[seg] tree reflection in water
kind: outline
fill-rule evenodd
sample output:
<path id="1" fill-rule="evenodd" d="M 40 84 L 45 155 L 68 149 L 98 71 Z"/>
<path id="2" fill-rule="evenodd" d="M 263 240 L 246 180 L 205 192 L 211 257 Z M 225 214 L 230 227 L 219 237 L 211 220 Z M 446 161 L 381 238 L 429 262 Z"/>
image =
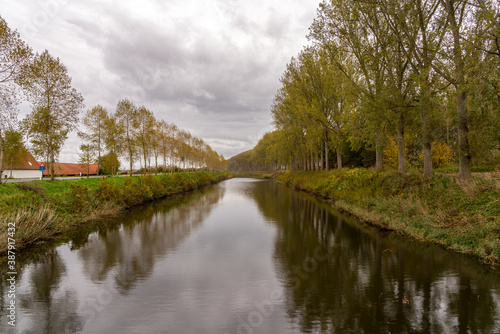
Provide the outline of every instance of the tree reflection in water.
<path id="1" fill-rule="evenodd" d="M 201 190 L 174 197 L 129 211 L 121 218 L 119 223 L 111 221 L 106 224 L 99 224 L 97 232 L 78 235 L 75 243 L 70 243 L 66 249 L 75 251 L 83 266 L 83 272 L 97 287 L 110 278 L 110 274 L 114 279 L 116 291 L 121 294 L 126 294 L 138 280 L 144 279 L 150 275 L 156 261 L 167 256 L 169 252 L 179 246 L 192 232 L 198 228 L 210 213 L 213 207 L 224 195 L 225 187 L 208 187 Z M 34 249 L 18 257 L 18 287 L 17 299 L 18 303 L 17 318 L 21 320 L 15 330 L 25 333 L 76 333 L 81 331 L 88 318 L 88 310 L 78 304 L 82 299 L 72 287 L 73 282 L 60 283 L 69 280 L 68 272 L 74 264 L 62 261 L 60 254 L 62 247 Z M 4 315 L 8 313 L 6 306 L 8 287 L 5 280 L 0 280 L 2 291 L 2 302 L 0 309 Z M 6 315 L 1 317 L 0 326 L 8 328 Z"/>
<path id="2" fill-rule="evenodd" d="M 471 259 L 428 245 L 423 245 L 386 233 L 382 233 L 337 214 L 327 205 L 304 193 L 300 193 L 269 181 L 231 180 L 228 184 L 209 188 L 130 211 L 116 221 L 99 224 L 97 232 L 82 231 L 71 243 L 55 248 L 25 253 L 18 257 L 18 326 L 14 333 L 128 333 L 169 331 L 177 333 L 212 332 L 234 333 L 243 328 L 260 333 L 500 333 L 500 275 L 479 265 Z M 248 321 L 262 303 L 276 290 L 284 293 L 260 325 L 242 327 L 240 320 Z M 0 280 L 3 293 L 0 308 L 5 315 L 8 289 L 6 280 Z M 7 317 L 2 315 L 0 324 L 6 328 Z"/>
<path id="3" fill-rule="evenodd" d="M 22 275 L 18 275 L 18 280 L 23 277 L 27 281 L 21 289 L 20 283 L 16 283 L 16 302 L 17 304 L 16 325 L 17 330 L 28 318 L 37 323 L 31 324 L 31 329 L 24 331 L 18 331 L 24 333 L 75 333 L 80 331 L 83 327 L 83 320 L 77 312 L 78 304 L 75 291 L 72 287 L 61 284 L 67 271 L 67 267 L 55 249 L 39 257 L 38 261 L 24 267 Z M 1 325 L 3 329 L 15 329 L 7 325 L 6 316 L 2 316 Z M 8 288 L 2 280 L 2 290 L 5 299 Z M 2 303 L 2 314 L 7 314 L 5 307 L 6 304 Z"/>
<path id="4" fill-rule="evenodd" d="M 500 276 L 478 265 L 471 260 L 433 246 L 417 244 L 413 241 L 378 232 L 373 229 L 361 226 L 336 213 L 327 205 L 304 193 L 299 193 L 272 182 L 261 182 L 256 184 L 248 196 L 256 201 L 262 214 L 276 225 L 278 229 L 275 245 L 274 258 L 275 268 L 285 290 L 284 301 L 289 320 L 303 333 L 491 333 L 500 330 Z M 320 244 L 329 251 L 327 259 L 316 259 L 316 266 L 310 261 L 315 258 L 314 251 Z"/>

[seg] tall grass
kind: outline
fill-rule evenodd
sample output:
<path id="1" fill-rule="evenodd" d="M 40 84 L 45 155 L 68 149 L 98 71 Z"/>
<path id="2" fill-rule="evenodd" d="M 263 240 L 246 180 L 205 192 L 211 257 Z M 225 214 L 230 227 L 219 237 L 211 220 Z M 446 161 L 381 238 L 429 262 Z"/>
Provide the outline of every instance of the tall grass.
<path id="1" fill-rule="evenodd" d="M 7 251 L 8 230 L 9 223 L 13 223 L 15 227 L 16 231 L 14 236 L 16 249 L 19 249 L 41 238 L 61 232 L 63 229 L 62 222 L 58 220 L 54 210 L 47 205 L 36 208 L 28 208 L 24 207 L 3 218 L 4 222 L 0 227 L 0 253 L 3 253 Z"/>

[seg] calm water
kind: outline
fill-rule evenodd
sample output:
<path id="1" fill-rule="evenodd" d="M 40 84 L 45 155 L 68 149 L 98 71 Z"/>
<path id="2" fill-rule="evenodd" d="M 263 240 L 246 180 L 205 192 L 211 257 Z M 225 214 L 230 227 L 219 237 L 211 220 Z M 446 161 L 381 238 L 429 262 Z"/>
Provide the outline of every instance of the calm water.
<path id="1" fill-rule="evenodd" d="M 233 179 L 197 192 L 133 210 L 119 220 L 97 228 L 99 232 L 83 233 L 68 243 L 51 249 L 18 255 L 19 271 L 17 286 L 17 326 L 15 332 L 7 327 L 7 282 L 2 280 L 0 332 L 13 333 L 226 333 L 500 333 L 500 273 L 484 268 L 467 258 L 430 246 L 421 245 L 389 234 L 382 234 L 337 214 L 321 201 L 269 181 L 246 179 Z"/>

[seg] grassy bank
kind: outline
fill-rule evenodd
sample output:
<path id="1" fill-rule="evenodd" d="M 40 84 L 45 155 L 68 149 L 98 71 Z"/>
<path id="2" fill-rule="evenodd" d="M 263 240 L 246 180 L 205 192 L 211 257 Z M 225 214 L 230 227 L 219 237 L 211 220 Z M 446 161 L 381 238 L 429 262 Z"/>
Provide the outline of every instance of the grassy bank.
<path id="1" fill-rule="evenodd" d="M 414 174 L 403 177 L 394 172 L 379 173 L 366 169 L 352 169 L 343 171 L 319 172 L 293 172 L 275 173 L 274 177 L 284 183 L 329 199 L 334 200 L 335 207 L 341 211 L 347 212 L 370 224 L 382 229 L 391 230 L 401 234 L 408 235 L 418 240 L 440 244 L 450 249 L 477 257 L 485 264 L 499 266 L 500 262 L 500 180 L 492 178 L 474 177 L 468 183 L 460 183 L 453 177 L 445 176 L 437 177 L 427 180 L 420 175 Z"/>
<path id="2" fill-rule="evenodd" d="M 47 240 L 70 231 L 84 223 L 108 216 L 113 216 L 127 208 L 176 194 L 199 188 L 203 186 L 221 181 L 232 176 L 227 172 L 196 172 L 194 173 L 178 173 L 155 176 L 151 175 L 130 177 L 112 177 L 53 181 L 36 181 L 18 184 L 10 183 L 0 186 L 0 254 L 4 254 L 8 247 L 9 228 L 8 223 L 15 223 L 16 230 L 14 235 L 16 251 L 38 241 Z"/>

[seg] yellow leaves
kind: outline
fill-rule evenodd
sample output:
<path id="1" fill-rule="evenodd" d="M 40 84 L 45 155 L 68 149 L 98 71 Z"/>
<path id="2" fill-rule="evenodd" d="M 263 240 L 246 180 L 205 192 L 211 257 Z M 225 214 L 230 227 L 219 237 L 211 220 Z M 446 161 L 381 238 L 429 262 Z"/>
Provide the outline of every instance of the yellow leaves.
<path id="1" fill-rule="evenodd" d="M 397 168 L 398 164 L 398 148 L 396 143 L 393 137 L 389 137 L 388 142 L 385 149 L 383 151 L 383 157 L 384 165 L 389 168 L 392 169 Z"/>
<path id="2" fill-rule="evenodd" d="M 452 152 L 450 147 L 445 143 L 441 142 L 434 142 L 432 145 L 431 151 L 432 155 L 432 159 L 434 167 L 446 167 L 452 164 L 453 160 Z"/>
<path id="3" fill-rule="evenodd" d="M 433 165 L 434 168 L 446 167 L 451 165 L 454 161 L 451 148 L 445 142 L 433 142 L 431 150 Z M 388 142 L 383 152 L 384 165 L 390 169 L 396 169 L 398 166 L 398 147 L 396 142 L 393 137 L 389 137 Z M 419 167 L 423 166 L 423 150 L 419 151 L 418 157 L 415 153 L 409 151 L 407 146 L 406 149 L 406 156 L 407 160 L 412 162 L 413 167 Z"/>

